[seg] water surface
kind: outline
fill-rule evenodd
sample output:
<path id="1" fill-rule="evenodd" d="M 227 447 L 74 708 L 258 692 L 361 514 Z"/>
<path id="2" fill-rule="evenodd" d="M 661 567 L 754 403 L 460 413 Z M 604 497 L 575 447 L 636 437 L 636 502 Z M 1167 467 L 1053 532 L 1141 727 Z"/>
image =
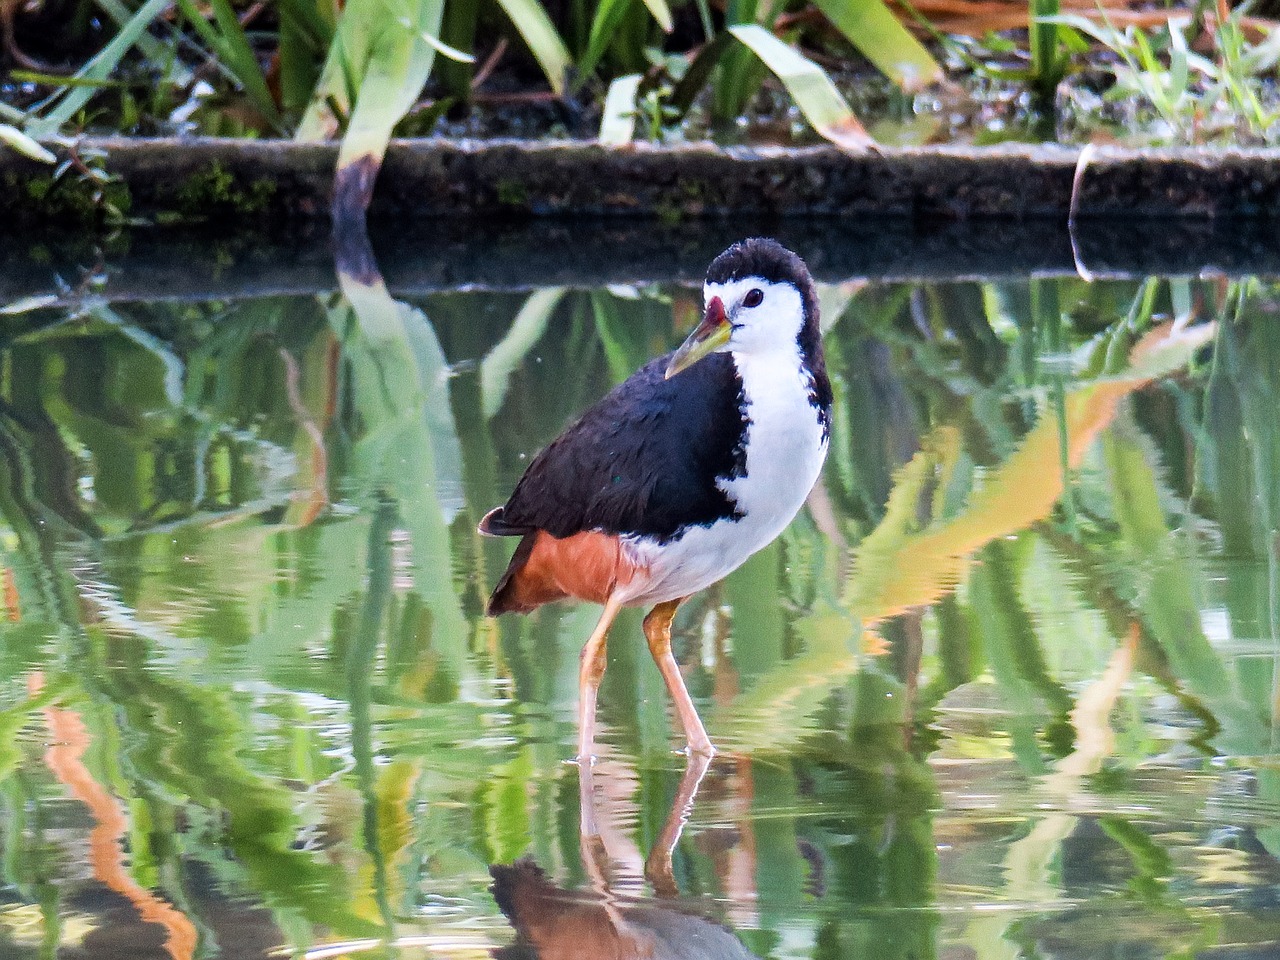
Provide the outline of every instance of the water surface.
<path id="1" fill-rule="evenodd" d="M 367 269 L 309 293 L 240 295 L 224 281 L 218 298 L 113 299 L 110 279 L 16 305 L 0 327 L 0 957 L 406 957 L 961 958 L 1280 957 L 1280 335 L 1280 288 L 1256 280 L 1055 278 L 906 282 L 828 277 L 821 294 L 836 401 L 831 459 L 808 508 L 775 544 L 680 611 L 676 655 L 720 752 L 708 769 L 688 768 L 634 610 L 618 621 L 602 694 L 600 756 L 585 806 L 573 764 L 577 655 L 598 610 L 568 606 L 492 621 L 480 612 L 513 544 L 479 538 L 474 527 L 567 420 L 650 357 L 675 345 L 698 319 L 699 290 L 677 282 L 546 286 L 394 295 Z"/>

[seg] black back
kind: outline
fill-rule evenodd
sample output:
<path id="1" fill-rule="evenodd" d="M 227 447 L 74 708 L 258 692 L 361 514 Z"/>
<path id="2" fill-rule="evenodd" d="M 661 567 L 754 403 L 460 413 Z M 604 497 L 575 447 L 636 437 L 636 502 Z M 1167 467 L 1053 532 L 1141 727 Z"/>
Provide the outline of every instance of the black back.
<path id="1" fill-rule="evenodd" d="M 718 477 L 741 477 L 745 469 L 745 418 L 742 385 L 729 354 L 712 354 L 669 380 L 663 378 L 671 355 L 652 360 L 592 407 L 540 453 L 526 471 L 506 505 L 488 520 L 489 532 L 512 535 L 543 529 L 559 539 L 587 529 L 616 534 L 640 534 L 666 542 L 691 525 L 705 525 L 736 515 L 732 501 L 715 485 Z"/>

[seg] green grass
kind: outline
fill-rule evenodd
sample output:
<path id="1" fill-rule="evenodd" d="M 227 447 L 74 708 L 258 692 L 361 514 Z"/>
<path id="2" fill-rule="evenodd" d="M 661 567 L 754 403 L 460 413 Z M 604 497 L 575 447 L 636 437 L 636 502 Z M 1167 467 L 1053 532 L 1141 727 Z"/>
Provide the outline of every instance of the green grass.
<path id="1" fill-rule="evenodd" d="M 1150 29 L 1114 25 L 1103 8 L 1088 15 L 1061 13 L 1058 0 L 1027 0 L 1027 29 L 961 43 L 915 12 L 909 0 L 730 0 L 715 9 L 705 0 L 580 0 L 548 5 L 536 0 L 283 0 L 261 7 L 236 0 L 59 0 L 66 54 L 45 69 L 14 71 L 0 98 L 0 145 L 46 159 L 35 142 L 85 132 L 168 133 L 342 140 L 340 207 L 358 216 L 367 202 L 387 143 L 397 129 L 427 133 L 444 115 L 463 116 L 493 89 L 557 101 L 575 136 L 598 130 L 601 141 L 615 145 L 707 135 L 737 139 L 753 117 L 767 137 L 793 136 L 785 104 L 792 102 L 809 131 L 854 151 L 870 147 L 860 95 L 871 70 L 884 78 L 874 96 L 889 96 L 888 114 L 896 117 L 902 143 L 936 137 L 949 96 L 937 93 L 944 81 L 990 84 L 1012 104 L 1019 90 L 1029 94 L 1031 120 L 998 120 L 1000 132 L 972 137 L 1050 139 L 1065 127 L 1087 140 L 1097 133 L 1137 128 L 1137 136 L 1156 143 L 1273 143 L 1280 139 L 1280 98 L 1271 79 L 1280 57 L 1280 37 L 1238 10 L 1216 24 L 1189 10 L 1171 10 L 1166 24 Z M 89 23 L 101 24 L 90 43 Z"/>

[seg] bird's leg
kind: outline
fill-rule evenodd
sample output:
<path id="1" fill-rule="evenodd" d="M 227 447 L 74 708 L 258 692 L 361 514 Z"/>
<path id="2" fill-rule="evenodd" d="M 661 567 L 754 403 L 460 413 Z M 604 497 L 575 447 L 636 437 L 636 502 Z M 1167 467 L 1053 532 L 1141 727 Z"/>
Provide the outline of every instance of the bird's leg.
<path id="1" fill-rule="evenodd" d="M 671 650 L 671 624 L 678 607 L 687 597 L 658 604 L 646 617 L 643 626 L 652 656 L 674 701 L 678 716 L 691 752 L 710 756 L 714 753 L 714 749 L 689 695 Z"/>
<path id="2" fill-rule="evenodd" d="M 606 667 L 606 648 L 608 632 L 622 604 L 612 596 L 606 601 L 603 613 L 593 633 L 583 648 L 580 661 L 579 688 L 579 723 L 578 760 L 580 764 L 591 765 L 593 751 L 594 729 L 598 689 Z"/>

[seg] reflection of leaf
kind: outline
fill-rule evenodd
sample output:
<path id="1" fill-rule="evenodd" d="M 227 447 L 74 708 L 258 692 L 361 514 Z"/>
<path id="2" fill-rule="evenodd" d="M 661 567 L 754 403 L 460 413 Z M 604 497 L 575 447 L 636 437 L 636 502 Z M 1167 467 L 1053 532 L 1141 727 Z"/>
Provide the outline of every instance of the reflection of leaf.
<path id="1" fill-rule="evenodd" d="M 959 581 L 973 552 L 991 540 L 1020 530 L 1047 516 L 1063 492 L 1063 479 L 1059 464 L 1059 425 L 1055 416 L 1045 416 L 1032 428 L 1016 451 L 982 480 L 963 511 L 953 519 L 902 540 L 896 549 L 873 554 L 864 549 L 846 596 L 866 627 L 910 608 L 936 601 Z M 1154 376 L 1181 366 L 1213 334 L 1211 325 L 1173 335 L 1167 326 L 1149 332 L 1131 354 L 1141 373 L 1110 379 L 1071 391 L 1065 398 L 1068 443 L 1067 462 L 1073 468 L 1078 467 L 1090 445 L 1110 422 L 1120 400 Z"/>
<path id="2" fill-rule="evenodd" d="M 1049 514 L 1062 492 L 1056 417 L 1045 415 L 1027 435 L 1020 446 L 1006 461 L 986 474 L 961 512 L 918 533 L 912 531 L 939 449 L 946 450 L 946 429 L 937 432 L 933 441 L 904 468 L 892 492 L 883 522 L 863 541 L 855 571 L 846 589 L 845 601 L 865 631 L 905 611 L 937 601 L 952 590 L 969 567 L 973 553 L 992 540 L 1021 530 Z M 1174 334 L 1166 326 L 1150 331 L 1133 350 L 1132 359 L 1142 365 L 1143 377 L 1118 377 L 1080 387 L 1067 395 L 1065 405 L 1069 440 L 1068 461 L 1075 468 L 1100 432 L 1110 423 L 1121 399 L 1159 373 L 1179 368 L 1213 333 L 1212 325 Z M 811 649 L 762 676 L 757 686 L 719 720 L 735 726 L 759 710 L 760 701 L 785 705 L 801 697 L 810 704 L 857 668 L 857 657 L 824 646 Z M 797 726 L 776 724 L 770 729 L 751 728 L 744 734 L 753 744 L 759 736 L 771 744 L 790 742 L 803 731 Z M 844 637 L 866 644 L 865 636 L 845 628 Z"/>
<path id="3" fill-rule="evenodd" d="M 92 776 L 82 759 L 90 744 L 91 738 L 79 713 L 72 710 L 47 708 L 45 714 L 53 744 L 45 754 L 46 763 L 74 797 L 86 806 L 95 823 L 89 838 L 89 859 L 95 879 L 133 904 L 144 922 L 158 924 L 165 932 L 165 948 L 173 960 L 191 960 L 195 952 L 197 936 L 196 929 L 188 917 L 154 892 L 141 886 L 126 870 L 126 854 L 122 844 L 128 824 L 121 802 Z"/>
<path id="4" fill-rule="evenodd" d="M 1270 734 L 1259 716 L 1240 698 L 1222 661 L 1205 636 L 1194 591 L 1195 576 L 1181 538 L 1170 533 L 1159 500 L 1156 475 L 1146 451 L 1131 429 L 1115 431 L 1106 438 L 1105 455 L 1115 512 L 1123 535 L 1121 544 L 1128 561 L 1139 577 L 1137 605 L 1155 640 L 1165 649 L 1175 673 L 1193 694 L 1205 702 L 1223 727 L 1215 742 L 1218 747 L 1236 755 L 1250 755 L 1270 750 Z M 1263 715 L 1269 717 L 1269 705 L 1265 706 Z"/>
<path id="5" fill-rule="evenodd" d="M 564 288 L 542 288 L 531 294 L 517 314 L 506 336 L 482 359 L 480 376 L 484 418 L 489 419 L 500 410 L 506 397 L 511 376 L 542 337 L 552 314 L 564 295 Z"/>
<path id="6" fill-rule="evenodd" d="M 464 670 L 466 626 L 451 576 L 452 552 L 447 526 L 463 507 L 461 449 L 456 435 L 448 393 L 448 366 L 430 323 L 421 312 L 392 298 L 379 276 L 365 283 L 340 272 L 340 285 L 350 305 L 350 315 L 344 317 L 341 306 L 331 316 L 343 341 L 343 355 L 350 369 L 349 388 L 358 430 L 351 452 L 350 474 L 367 496 L 394 495 L 402 521 L 409 532 L 417 576 L 413 585 L 433 609 L 435 620 L 435 649 L 448 657 L 456 676 Z M 355 321 L 351 331 L 345 321 Z"/>

